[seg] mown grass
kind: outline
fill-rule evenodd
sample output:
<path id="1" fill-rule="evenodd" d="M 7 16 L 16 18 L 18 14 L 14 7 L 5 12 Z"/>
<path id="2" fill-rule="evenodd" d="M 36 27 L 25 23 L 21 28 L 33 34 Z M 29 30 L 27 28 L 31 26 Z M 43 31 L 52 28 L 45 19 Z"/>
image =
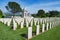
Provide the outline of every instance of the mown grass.
<path id="1" fill-rule="evenodd" d="M 48 31 L 45 32 L 37 36 L 32 38 L 31 40 L 60 40 L 60 25 L 58 26 L 53 28 Z"/>
<path id="2" fill-rule="evenodd" d="M 28 29 L 29 28 L 25 27 L 21 29 L 19 24 L 18 26 L 17 24 L 17 29 L 14 31 L 12 28 L 12 23 L 11 26 L 8 26 L 0 22 L 0 40 L 26 40 L 28 38 L 26 38 L 28 34 L 27 35 L 28 31 Z M 36 26 L 34 26 L 32 27 L 33 31 L 34 33 L 36 29 Z"/>
<path id="3" fill-rule="evenodd" d="M 14 31 L 11 29 L 12 28 L 5 25 L 2 23 L 0 23 L 0 40 L 25 40 L 24 36 L 23 38 L 22 35 L 23 34 L 27 34 L 27 28 L 19 29 L 18 29 Z"/>
<path id="4" fill-rule="evenodd" d="M 11 28 L 11 26 L 7 27 L 9 26 L 3 24 L 3 23 L 0 22 L 0 40 L 26 40 L 26 38 L 22 36 L 26 35 L 24 36 L 26 36 L 28 31 L 27 32 L 27 28 L 25 26 L 23 29 L 19 28 L 21 29 L 18 28 L 17 30 L 13 31 Z M 60 25 L 56 27 L 51 29 L 48 31 L 41 34 L 37 36 L 32 38 L 31 40 L 60 40 L 60 26 L 59 28 Z M 33 26 L 33 32 L 35 32 L 36 28 L 36 26 Z M 34 33 L 34 35 L 35 35 L 35 34 Z"/>

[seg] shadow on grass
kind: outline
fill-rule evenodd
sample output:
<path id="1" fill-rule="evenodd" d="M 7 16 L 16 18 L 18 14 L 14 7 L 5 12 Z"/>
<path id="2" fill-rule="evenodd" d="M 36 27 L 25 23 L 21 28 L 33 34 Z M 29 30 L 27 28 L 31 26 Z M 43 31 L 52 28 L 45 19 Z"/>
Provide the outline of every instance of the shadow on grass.
<path id="1" fill-rule="evenodd" d="M 26 39 L 28 38 L 28 35 L 26 34 L 19 34 Z"/>

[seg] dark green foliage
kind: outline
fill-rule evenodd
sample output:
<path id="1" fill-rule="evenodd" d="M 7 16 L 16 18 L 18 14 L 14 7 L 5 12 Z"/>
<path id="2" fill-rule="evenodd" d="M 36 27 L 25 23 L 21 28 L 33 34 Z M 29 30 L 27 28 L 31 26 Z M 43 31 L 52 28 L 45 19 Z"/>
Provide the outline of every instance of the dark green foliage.
<path id="1" fill-rule="evenodd" d="M 41 17 L 45 17 L 45 11 L 41 9 L 40 11 L 39 9 L 37 15 Z"/>
<path id="2" fill-rule="evenodd" d="M 0 18 L 4 17 L 3 16 L 3 14 L 1 10 L 0 11 Z"/>
<path id="3" fill-rule="evenodd" d="M 60 12 L 58 11 L 52 11 L 46 12 L 43 10 L 38 10 L 38 13 L 36 14 L 32 14 L 33 17 L 60 17 Z"/>
<path id="4" fill-rule="evenodd" d="M 21 12 L 22 10 L 19 4 L 15 2 L 8 2 L 8 4 L 9 5 L 5 6 L 7 10 L 13 13 Z"/>
<path id="5" fill-rule="evenodd" d="M 45 17 L 49 17 L 51 15 L 49 13 L 45 13 Z"/>
<path id="6" fill-rule="evenodd" d="M 37 17 L 37 14 L 32 14 L 33 17 Z"/>
<path id="7" fill-rule="evenodd" d="M 58 11 L 57 11 L 49 11 L 49 15 L 50 13 L 49 17 L 55 17 L 60 14 L 59 13 Z"/>

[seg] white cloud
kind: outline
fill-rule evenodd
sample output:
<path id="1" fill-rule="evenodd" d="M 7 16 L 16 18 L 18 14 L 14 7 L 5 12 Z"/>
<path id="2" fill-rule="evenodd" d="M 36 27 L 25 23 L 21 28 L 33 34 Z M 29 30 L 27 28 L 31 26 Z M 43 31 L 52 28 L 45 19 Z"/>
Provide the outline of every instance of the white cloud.
<path id="1" fill-rule="evenodd" d="M 33 4 L 29 6 L 27 6 L 27 10 L 31 13 L 37 13 L 37 10 L 42 9 L 46 10 L 44 11 L 55 10 L 59 10 L 60 8 L 59 6 L 55 7 L 57 6 L 53 7 L 51 6 L 55 5 L 60 4 L 60 1 L 56 1 L 56 2 L 45 3 Z"/>
<path id="2" fill-rule="evenodd" d="M 9 1 L 14 1 L 20 4 L 22 8 L 26 7 L 29 13 L 37 13 L 37 10 L 39 10 L 39 9 L 44 9 L 45 11 L 49 11 L 49 10 L 59 10 L 60 11 L 60 7 L 59 6 L 56 7 L 56 6 L 55 7 L 51 7 L 58 4 L 60 4 L 60 1 L 50 2 L 49 3 L 36 3 L 36 4 L 33 4 L 29 6 L 26 5 L 27 4 L 20 0 L 9 0 Z M 5 13 L 7 10 L 6 10 L 5 5 L 7 5 L 8 1 L 7 1 L 7 3 L 6 2 L 4 3 L 3 7 L 1 6 L 1 9 L 4 10 Z M 6 4 L 5 4 L 6 3 Z"/>

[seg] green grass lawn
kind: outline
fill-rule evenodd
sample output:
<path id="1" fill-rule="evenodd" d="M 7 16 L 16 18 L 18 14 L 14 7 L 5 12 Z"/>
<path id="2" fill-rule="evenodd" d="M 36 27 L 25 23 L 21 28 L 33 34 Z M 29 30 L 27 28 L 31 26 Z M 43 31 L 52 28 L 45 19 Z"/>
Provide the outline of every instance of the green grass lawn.
<path id="1" fill-rule="evenodd" d="M 32 38 L 31 40 L 60 40 L 60 25 L 58 26 L 53 28 L 48 31 L 45 32 L 37 36 Z"/>
<path id="2" fill-rule="evenodd" d="M 0 40 L 25 40 L 25 38 L 21 35 L 26 34 L 27 34 L 27 28 L 26 27 L 22 29 L 18 29 L 14 31 L 10 28 L 12 27 L 9 27 L 0 22 Z M 60 40 L 60 27 L 58 26 L 46 32 L 44 32 L 44 33 L 32 38 L 31 40 Z M 33 31 L 35 31 L 35 27 L 33 27 Z"/>
<path id="3" fill-rule="evenodd" d="M 20 35 L 25 34 L 27 34 L 27 28 L 19 29 L 18 29 L 14 31 L 9 27 L 5 25 L 2 23 L 0 23 L 0 40 L 25 40 L 25 38 Z"/>

